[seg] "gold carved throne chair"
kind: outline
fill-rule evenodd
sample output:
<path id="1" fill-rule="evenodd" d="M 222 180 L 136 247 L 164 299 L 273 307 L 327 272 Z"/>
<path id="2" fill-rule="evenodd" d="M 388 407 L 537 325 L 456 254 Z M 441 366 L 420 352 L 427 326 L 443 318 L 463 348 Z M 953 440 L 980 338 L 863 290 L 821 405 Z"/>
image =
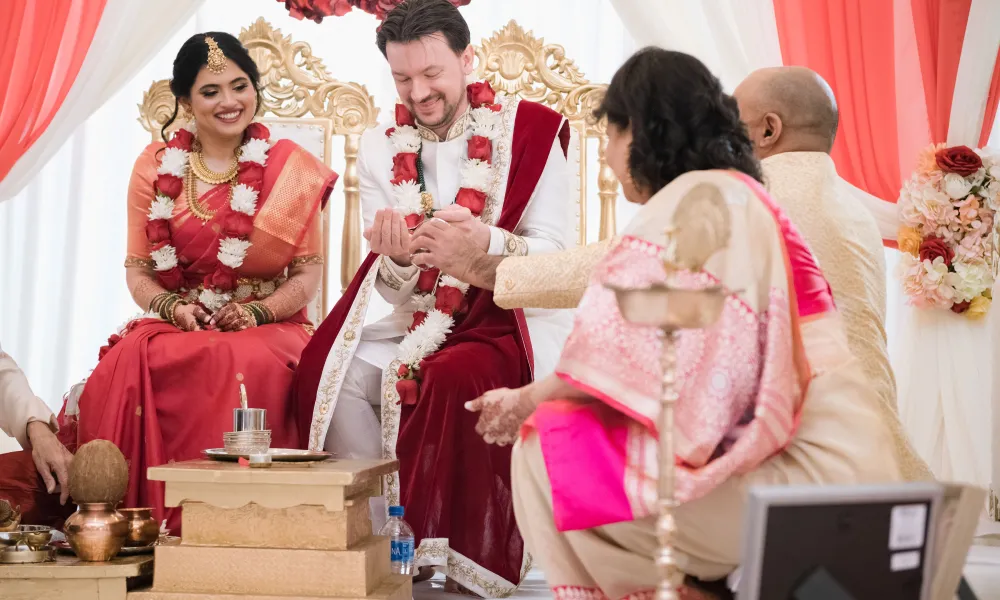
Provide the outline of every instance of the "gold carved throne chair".
<path id="1" fill-rule="evenodd" d="M 588 235 L 588 208 L 597 210 L 599 222 L 596 238 L 602 240 L 612 237 L 616 231 L 615 217 L 618 182 L 607 163 L 605 156 L 608 140 L 605 121 L 596 121 L 591 114 L 603 98 L 608 85 L 593 83 L 586 79 L 572 60 L 566 57 L 565 48 L 556 44 L 549 44 L 512 21 L 476 46 L 477 65 L 476 78 L 487 80 L 499 92 L 542 103 L 562 114 L 569 122 L 571 133 L 568 155 L 571 179 L 570 188 L 576 210 L 577 243 L 583 245 L 597 240 Z M 589 193 L 596 188 L 596 194 Z"/>
<path id="2" fill-rule="evenodd" d="M 290 139 L 315 155 L 338 173 L 340 178 L 322 214 L 325 264 L 324 275 L 319 292 L 308 308 L 309 318 L 318 326 L 343 288 L 347 286 L 359 266 L 362 246 L 360 204 L 357 165 L 358 144 L 362 133 L 377 124 L 378 110 L 364 85 L 334 80 L 319 57 L 314 56 L 308 43 L 292 41 L 262 18 L 240 32 L 239 39 L 249 51 L 260 71 L 263 102 L 259 120 L 268 126 L 274 139 Z M 158 80 L 143 94 L 139 120 L 155 141 L 161 140 L 161 128 L 173 112 L 175 101 L 167 80 Z M 330 247 L 333 230 L 341 228 L 339 265 L 330 264 L 332 255 Z M 339 285 L 331 283 L 331 272 L 339 272 Z"/>

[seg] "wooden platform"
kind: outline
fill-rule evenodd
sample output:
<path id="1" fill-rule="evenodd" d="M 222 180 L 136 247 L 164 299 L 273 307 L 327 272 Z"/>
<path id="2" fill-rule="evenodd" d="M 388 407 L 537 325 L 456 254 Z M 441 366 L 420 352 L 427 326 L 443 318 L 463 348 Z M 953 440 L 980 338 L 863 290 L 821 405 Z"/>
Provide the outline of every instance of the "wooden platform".
<path id="1" fill-rule="evenodd" d="M 146 555 L 118 558 L 106 563 L 83 562 L 73 556 L 58 555 L 56 562 L 21 565 L 0 565 L 0 597 L 4 600 L 125 600 L 128 587 L 148 585 L 153 571 L 153 555 Z"/>
<path id="2" fill-rule="evenodd" d="M 165 504 L 182 507 L 182 541 L 179 546 L 157 547 L 153 587 L 129 593 L 129 600 L 362 600 L 408 600 L 412 593 L 412 578 L 391 575 L 388 539 L 372 535 L 367 499 L 381 493 L 381 477 L 399 469 L 397 460 L 332 460 L 310 463 L 274 463 L 270 469 L 254 469 L 234 463 L 200 460 L 149 468 L 147 478 L 165 482 Z"/>

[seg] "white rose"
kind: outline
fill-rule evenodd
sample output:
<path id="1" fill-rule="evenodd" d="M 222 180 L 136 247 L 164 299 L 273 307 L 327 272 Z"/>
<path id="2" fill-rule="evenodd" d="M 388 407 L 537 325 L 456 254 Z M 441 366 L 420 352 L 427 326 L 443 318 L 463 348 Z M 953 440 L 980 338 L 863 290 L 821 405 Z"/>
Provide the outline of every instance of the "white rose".
<path id="1" fill-rule="evenodd" d="M 948 196 L 953 199 L 961 199 L 966 197 L 973 187 L 972 183 L 960 175 L 953 173 L 949 173 L 945 175 L 943 182 L 943 187 Z"/>

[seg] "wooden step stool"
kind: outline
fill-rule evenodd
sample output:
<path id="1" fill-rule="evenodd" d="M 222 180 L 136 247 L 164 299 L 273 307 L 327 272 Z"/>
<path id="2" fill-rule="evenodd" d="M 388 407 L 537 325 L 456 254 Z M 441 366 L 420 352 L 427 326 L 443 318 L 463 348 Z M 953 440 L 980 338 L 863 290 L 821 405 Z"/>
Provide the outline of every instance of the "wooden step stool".
<path id="1" fill-rule="evenodd" d="M 352 599 L 409 600 L 412 594 L 412 577 L 391 575 L 388 538 L 372 535 L 368 499 L 381 493 L 381 477 L 399 469 L 397 460 L 333 460 L 309 463 L 273 463 L 272 468 L 258 469 L 225 462 L 198 460 L 149 468 L 148 479 L 166 482 L 165 505 L 182 507 L 182 543 L 177 546 L 156 547 L 153 586 L 149 590 L 129 592 L 128 600 L 289 600 Z"/>

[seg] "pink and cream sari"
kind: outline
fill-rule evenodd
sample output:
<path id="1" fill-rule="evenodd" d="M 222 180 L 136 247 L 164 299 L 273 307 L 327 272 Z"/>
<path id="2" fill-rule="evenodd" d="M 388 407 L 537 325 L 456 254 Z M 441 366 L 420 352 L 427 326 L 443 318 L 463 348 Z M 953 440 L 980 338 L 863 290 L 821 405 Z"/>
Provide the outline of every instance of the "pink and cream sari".
<path id="1" fill-rule="evenodd" d="M 656 545 L 652 520 L 642 520 L 656 514 L 662 338 L 655 329 L 625 322 L 607 285 L 642 287 L 667 278 L 660 257 L 677 203 L 695 184 L 710 183 L 721 191 L 731 211 L 732 236 L 729 247 L 710 258 L 703 271 L 680 273 L 671 283 L 694 288 L 718 284 L 731 291 L 719 321 L 705 330 L 682 330 L 677 351 L 679 396 L 675 412 L 677 524 L 676 546 L 685 572 L 708 580 L 722 577 L 738 564 L 743 505 L 747 486 L 761 484 L 826 483 L 846 484 L 899 479 L 888 436 L 874 409 L 878 402 L 849 352 L 829 287 L 807 246 L 764 189 L 751 178 L 731 172 L 705 171 L 683 174 L 648 202 L 592 274 L 591 283 L 576 312 L 575 325 L 557 368 L 557 376 L 591 397 L 591 401 L 552 400 L 543 402 L 523 427 L 514 465 L 519 523 L 558 597 L 585 591 L 597 598 L 620 598 L 649 588 L 656 580 L 652 559 Z"/>

